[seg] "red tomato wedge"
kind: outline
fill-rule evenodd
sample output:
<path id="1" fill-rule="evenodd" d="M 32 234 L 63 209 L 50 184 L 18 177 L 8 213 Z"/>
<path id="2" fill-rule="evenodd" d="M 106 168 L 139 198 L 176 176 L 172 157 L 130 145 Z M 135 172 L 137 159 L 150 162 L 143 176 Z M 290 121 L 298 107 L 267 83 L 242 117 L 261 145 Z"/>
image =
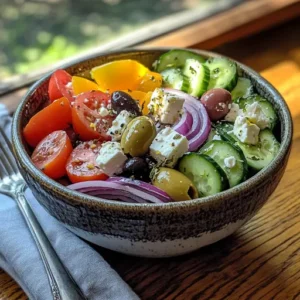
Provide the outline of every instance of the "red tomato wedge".
<path id="1" fill-rule="evenodd" d="M 69 100 L 64 97 L 55 101 L 43 109 L 33 116 L 25 127 L 23 131 L 24 136 L 26 141 L 30 146 L 35 147 L 41 140 L 54 131 L 66 129 L 72 121 L 72 117 L 71 106 Z"/>
<path id="2" fill-rule="evenodd" d="M 69 138 L 65 131 L 59 130 L 60 131 L 55 131 L 48 135 L 38 144 L 33 153 L 31 158 L 34 164 L 43 172 L 48 176 L 53 179 L 57 179 L 65 175 L 66 175 L 66 164 L 69 157 L 73 149 Z"/>
<path id="3" fill-rule="evenodd" d="M 108 114 L 106 115 L 99 112 L 100 108 L 103 107 L 103 109 L 108 109 L 110 102 L 110 95 L 99 91 L 93 91 L 89 92 L 82 93 L 76 97 L 74 104 L 72 108 L 72 122 L 74 130 L 79 136 L 81 140 L 86 141 L 94 139 L 106 140 L 110 140 L 111 138 L 107 133 L 108 129 L 111 127 L 114 117 Z"/>
<path id="4" fill-rule="evenodd" d="M 70 74 L 63 70 L 59 69 L 54 72 L 51 77 L 49 83 L 48 91 L 50 100 L 54 101 L 62 97 L 66 97 L 71 103 L 73 101 L 73 97 L 74 93 L 73 92 L 72 81 L 72 77 Z"/>
<path id="5" fill-rule="evenodd" d="M 83 182 L 81 181 L 100 180 L 105 180 L 109 177 L 102 173 L 96 165 L 96 159 L 98 154 L 101 147 L 102 141 L 88 141 L 90 142 L 85 142 L 79 145 L 74 149 L 69 158 L 66 167 L 67 173 L 69 178 L 72 183 Z"/>

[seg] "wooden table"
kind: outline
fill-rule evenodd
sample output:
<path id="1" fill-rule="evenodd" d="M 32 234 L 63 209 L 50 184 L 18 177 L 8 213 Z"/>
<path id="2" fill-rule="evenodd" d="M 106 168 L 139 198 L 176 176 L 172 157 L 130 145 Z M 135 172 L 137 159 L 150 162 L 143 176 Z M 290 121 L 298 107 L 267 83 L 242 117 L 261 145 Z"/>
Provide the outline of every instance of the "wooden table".
<path id="1" fill-rule="evenodd" d="M 300 161 L 299 157 L 300 143 L 300 19 L 298 19 L 266 32 L 232 43 L 226 44 L 214 50 L 234 58 L 246 64 L 260 72 L 275 85 L 285 98 L 292 112 L 294 123 L 294 132 L 293 147 L 289 163 L 285 174 L 280 184 L 274 194 L 256 216 L 231 237 L 186 256 L 166 259 L 151 259 L 135 258 L 111 252 L 107 250 L 99 249 L 100 252 L 142 299 L 280 299 L 300 299 L 300 233 L 299 229 L 300 217 Z M 6 274 L 0 271 L 0 300 L 27 299 L 23 292 L 13 280 Z"/>

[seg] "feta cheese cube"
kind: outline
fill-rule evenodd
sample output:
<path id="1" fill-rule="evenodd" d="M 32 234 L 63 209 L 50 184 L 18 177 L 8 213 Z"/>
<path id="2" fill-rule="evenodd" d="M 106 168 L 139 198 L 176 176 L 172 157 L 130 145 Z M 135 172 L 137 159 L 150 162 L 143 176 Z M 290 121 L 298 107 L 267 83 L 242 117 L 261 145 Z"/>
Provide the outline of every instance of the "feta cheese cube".
<path id="1" fill-rule="evenodd" d="M 224 160 L 224 164 L 226 167 L 231 169 L 232 168 L 236 165 L 236 158 L 233 156 L 228 156 L 230 157 L 226 157 Z"/>
<path id="2" fill-rule="evenodd" d="M 122 168 L 124 164 L 127 159 L 127 157 L 122 151 L 120 143 L 116 142 L 107 142 L 102 145 L 98 156 L 96 162 L 103 173 L 109 176 L 111 176 L 115 174 L 118 174 L 122 172 Z"/>
<path id="3" fill-rule="evenodd" d="M 242 111 L 239 107 L 239 105 L 235 103 L 231 103 L 230 110 L 226 116 L 225 115 L 225 119 L 226 121 L 234 123 L 237 117 L 237 116 L 242 115 Z"/>
<path id="4" fill-rule="evenodd" d="M 130 121 L 134 119 L 134 116 L 129 112 L 125 110 L 124 110 L 120 112 L 116 118 L 112 123 L 112 126 L 108 129 L 108 133 L 111 137 L 112 136 L 113 141 L 120 141 L 121 139 L 121 137 L 125 129 L 130 122 Z"/>
<path id="5" fill-rule="evenodd" d="M 234 125 L 233 132 L 235 135 L 241 142 L 254 145 L 258 143 L 259 137 L 260 128 L 256 125 L 249 122 L 246 117 L 242 116 L 238 116 L 235 121 Z"/>
<path id="6" fill-rule="evenodd" d="M 264 129 L 268 127 L 270 127 L 269 120 L 264 113 L 260 104 L 256 100 L 256 102 L 251 103 L 253 104 L 246 105 L 244 113 L 245 117 L 251 122 L 257 125 L 260 129 Z"/>
<path id="7" fill-rule="evenodd" d="M 182 111 L 184 100 L 183 98 L 179 98 L 178 96 L 171 93 L 167 92 L 160 88 L 156 88 L 153 93 L 150 102 L 148 105 L 149 110 L 161 123 L 173 125 L 178 119 Z"/>
<path id="8" fill-rule="evenodd" d="M 169 127 L 166 127 L 158 133 L 150 146 L 150 155 L 157 161 L 160 166 L 174 167 L 178 159 L 184 155 L 188 150 L 188 141 L 185 136 L 178 133 Z"/>

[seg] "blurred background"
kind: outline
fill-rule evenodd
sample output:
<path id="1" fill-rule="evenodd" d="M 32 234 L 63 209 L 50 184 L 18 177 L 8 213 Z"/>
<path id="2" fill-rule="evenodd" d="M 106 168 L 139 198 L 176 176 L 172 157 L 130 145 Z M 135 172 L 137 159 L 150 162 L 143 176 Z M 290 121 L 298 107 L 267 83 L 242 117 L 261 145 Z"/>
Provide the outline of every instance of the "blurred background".
<path id="1" fill-rule="evenodd" d="M 229 8 L 242 1 L 232 0 L 91 0 L 87 1 L 71 0 L 0 0 L 0 79 L 5 80 L 15 75 L 27 74 L 46 67 L 63 59 L 85 52 L 90 49 L 103 45 L 118 38 L 123 38 L 119 43 L 114 43 L 114 48 L 136 44 L 180 27 Z M 131 33 L 141 28 L 145 28 L 158 24 L 154 30 L 145 30 L 134 36 Z M 131 34 L 131 38 L 125 40 L 123 36 Z M 170 19 L 173 15 L 175 19 Z M 126 45 L 122 44 L 126 41 Z"/>

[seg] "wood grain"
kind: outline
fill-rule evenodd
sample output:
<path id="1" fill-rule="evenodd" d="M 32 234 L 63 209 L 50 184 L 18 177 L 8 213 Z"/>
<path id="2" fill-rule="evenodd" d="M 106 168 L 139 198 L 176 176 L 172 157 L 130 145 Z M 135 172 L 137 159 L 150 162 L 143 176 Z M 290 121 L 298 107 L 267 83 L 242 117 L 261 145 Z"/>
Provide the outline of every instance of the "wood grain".
<path id="1" fill-rule="evenodd" d="M 300 147 L 300 103 L 299 99 L 300 91 L 300 24 L 299 19 L 271 30 L 233 43 L 227 44 L 216 49 L 220 53 L 233 57 L 259 71 L 276 86 L 285 98 L 292 112 L 294 123 L 293 147 L 287 170 L 279 186 L 267 203 L 254 218 L 233 235 L 226 239 L 189 255 L 175 258 L 163 259 L 151 259 L 135 258 L 115 253 L 102 249 L 98 249 L 103 256 L 142 299 L 252 299 L 256 300 L 261 299 L 300 299 L 300 233 L 299 229 L 300 215 L 300 175 L 299 171 L 300 165 L 299 155 Z M 9 276 L 0 271 L 0 300 L 26 299 L 25 295 Z"/>

